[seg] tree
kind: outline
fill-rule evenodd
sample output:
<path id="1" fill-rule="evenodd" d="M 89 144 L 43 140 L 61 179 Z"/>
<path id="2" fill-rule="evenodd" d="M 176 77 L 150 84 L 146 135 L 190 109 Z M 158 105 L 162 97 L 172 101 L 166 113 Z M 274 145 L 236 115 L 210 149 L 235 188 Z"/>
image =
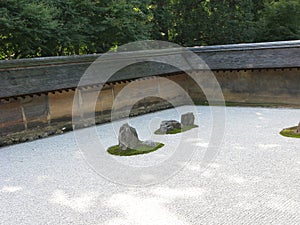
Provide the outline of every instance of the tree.
<path id="1" fill-rule="evenodd" d="M 300 38 L 300 0 L 187 0 L 60 0 L 0 0 L 0 59 L 4 59 L 43 56 L 97 53 L 105 52 L 120 45 L 134 41 L 152 39 L 170 41 L 186 46 L 224 44 L 246 42 L 263 41 L 291 40 Z"/>
<path id="2" fill-rule="evenodd" d="M 272 1 L 266 4 L 264 9 L 260 13 L 261 17 L 259 21 L 259 25 L 258 34 L 256 41 L 274 41 L 287 40 L 300 39 L 300 2 L 297 0 L 288 0 L 290 1 L 282 0 L 277 1 Z"/>
<path id="3" fill-rule="evenodd" d="M 207 21 L 207 15 L 209 13 L 205 11 L 204 4 L 207 2 L 204 0 L 193 0 L 189 1 L 177 0 L 173 2 L 171 10 L 173 14 L 173 25 L 172 29 L 173 29 L 172 41 L 182 45 L 189 46 L 200 45 L 205 44 L 203 40 L 205 36 L 205 29 Z"/>
<path id="4" fill-rule="evenodd" d="M 67 0 L 2 0 L 0 3 L 0 58 L 14 58 L 44 56 L 61 55 L 83 54 L 99 52 L 105 52 L 111 48 L 132 41 L 149 39 L 151 27 L 148 16 L 148 10 L 149 0 L 144 0 L 140 1 L 136 0 Z"/>
<path id="5" fill-rule="evenodd" d="M 40 56 L 42 51 L 48 50 L 45 41 L 45 39 L 52 36 L 57 27 L 57 22 L 52 18 L 56 14 L 55 10 L 48 5 L 42 2 L 37 2 L 21 0 L 20 1 L 12 0 L 2 0 L 0 3 L 0 22 L 1 58 L 14 58 L 27 57 Z"/>
<path id="6" fill-rule="evenodd" d="M 255 31 L 254 22 L 254 6 L 252 0 L 225 0 L 223 1 L 210 1 L 210 4 L 207 6 L 211 12 L 208 18 L 207 36 L 210 38 L 205 41 L 210 45 L 215 44 L 225 44 L 247 42 L 252 42 L 254 38 Z"/>
<path id="7" fill-rule="evenodd" d="M 207 45 L 246 42 L 251 42 L 254 38 L 255 31 L 254 20 L 254 6 L 251 0 L 224 0 L 220 1 L 214 0 L 194 0 L 188 1 L 179 0 L 174 1 L 173 12 L 175 12 L 174 21 L 176 32 L 175 42 L 188 46 L 197 45 Z"/>
<path id="8" fill-rule="evenodd" d="M 95 6 L 93 2 L 89 0 L 48 0 L 51 7 L 56 9 L 56 13 L 54 19 L 58 23 L 57 27 L 55 31 L 55 36 L 50 36 L 45 39 L 45 41 L 48 45 L 48 49 L 52 50 L 52 55 L 61 55 L 80 54 L 87 53 L 86 47 L 88 43 L 88 39 L 90 20 L 90 14 L 94 15 Z M 48 53 L 44 51 L 44 55 L 48 55 Z"/>
<path id="9" fill-rule="evenodd" d="M 150 38 L 150 33 L 151 27 L 148 21 L 148 17 L 147 12 L 145 9 L 144 4 L 147 4 L 147 0 L 140 1 L 134 0 L 119 0 L 117 1 L 109 1 L 105 3 L 101 2 L 97 5 L 97 10 L 101 12 L 96 14 L 92 26 L 94 36 L 91 41 L 94 45 L 97 51 L 105 52 L 111 48 L 120 45 L 130 42 L 140 40 L 146 40 Z"/>
<path id="10" fill-rule="evenodd" d="M 152 25 L 151 35 L 152 39 L 157 40 L 162 40 L 166 41 L 170 40 L 171 36 L 172 36 L 171 31 L 172 33 L 172 23 L 173 17 L 171 9 L 171 4 L 170 0 L 154 0 L 152 1 L 151 2 L 151 6 L 150 4 L 149 9 L 152 15 L 151 21 Z"/>

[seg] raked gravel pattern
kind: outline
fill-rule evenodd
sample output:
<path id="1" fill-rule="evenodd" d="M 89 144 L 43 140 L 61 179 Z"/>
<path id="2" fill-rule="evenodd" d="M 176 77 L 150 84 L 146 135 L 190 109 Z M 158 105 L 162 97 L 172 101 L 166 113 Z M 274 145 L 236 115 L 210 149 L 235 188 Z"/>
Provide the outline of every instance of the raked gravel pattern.
<path id="1" fill-rule="evenodd" d="M 194 158 L 178 173 L 163 183 L 145 187 L 130 187 L 113 183 L 96 174 L 83 159 L 72 132 L 31 142 L 0 148 L 0 224 L 8 225 L 31 224 L 93 224 L 116 225 L 176 225 L 253 224 L 295 225 L 300 223 L 300 139 L 285 138 L 278 134 L 282 128 L 296 125 L 299 121 L 300 110 L 290 109 L 252 108 L 226 107 L 226 132 L 218 155 L 208 168 L 204 171 L 200 168 L 201 154 Z M 151 130 L 157 128 L 158 118 L 180 119 L 174 110 L 167 110 L 134 118 L 129 122 L 136 127 L 141 139 L 148 138 Z M 209 139 L 208 135 L 212 120 L 209 107 L 199 106 L 198 109 L 200 138 L 196 141 L 200 151 L 208 145 Z M 164 148 L 150 154 L 121 159 L 123 163 L 134 164 L 138 166 L 164 162 L 162 158 L 172 153 L 164 153 Z M 110 128 L 110 123 L 97 126 L 98 135 L 107 147 L 118 143 Z M 151 136 L 151 138 L 160 138 L 169 145 L 176 140 L 176 136 L 158 137 Z M 145 121 L 150 121 L 146 127 Z M 197 132 L 195 129 L 187 132 Z"/>

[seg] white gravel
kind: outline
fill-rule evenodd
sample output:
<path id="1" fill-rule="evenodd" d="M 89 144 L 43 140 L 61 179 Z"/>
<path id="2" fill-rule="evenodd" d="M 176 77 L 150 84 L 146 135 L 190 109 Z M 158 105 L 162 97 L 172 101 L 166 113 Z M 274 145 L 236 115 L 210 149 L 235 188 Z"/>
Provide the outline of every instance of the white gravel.
<path id="1" fill-rule="evenodd" d="M 197 155 L 178 173 L 166 181 L 152 186 L 134 188 L 113 183 L 96 174 L 83 158 L 77 146 L 72 132 L 23 144 L 0 148 L 0 224 L 10 225 L 25 224 L 95 224 L 128 225 L 191 224 L 195 225 L 204 224 L 272 224 L 276 225 L 291 224 L 300 224 L 300 139 L 284 138 L 278 134 L 282 128 L 296 125 L 299 121 L 300 110 L 290 109 L 277 109 L 226 107 L 226 133 L 218 156 L 204 172 L 200 166 L 201 154 Z M 131 124 L 136 127 L 141 139 L 159 138 L 168 145 L 172 144 L 178 137 L 156 137 L 150 135 L 160 118 L 180 119 L 173 109 L 133 118 Z M 198 107 L 200 136 L 196 143 L 200 152 L 207 147 L 209 140 L 209 132 L 212 120 L 209 107 Z M 164 151 L 168 152 L 167 147 L 150 154 L 121 159 L 122 163 L 144 165 L 143 160 L 152 165 L 154 161 L 163 163 Z M 109 124 L 97 126 L 98 134 L 106 147 L 117 143 Z M 152 121 L 145 127 L 145 121 Z M 195 129 L 188 132 L 196 132 Z"/>

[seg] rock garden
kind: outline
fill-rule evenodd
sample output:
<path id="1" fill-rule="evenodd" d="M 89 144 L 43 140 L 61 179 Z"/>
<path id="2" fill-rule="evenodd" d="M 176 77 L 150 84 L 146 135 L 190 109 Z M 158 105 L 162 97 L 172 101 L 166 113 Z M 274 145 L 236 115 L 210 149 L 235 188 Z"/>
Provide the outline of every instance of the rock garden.
<path id="1" fill-rule="evenodd" d="M 150 140 L 143 141 L 139 139 L 138 134 L 135 128 L 126 123 L 121 126 L 119 130 L 118 141 L 118 145 L 112 146 L 107 149 L 107 152 L 113 155 L 124 156 L 129 156 L 149 153 L 157 150 L 164 146 L 164 144 Z M 195 120 L 195 117 L 193 113 L 186 113 L 181 116 L 181 122 L 174 120 L 170 120 L 162 121 L 159 129 L 155 131 L 155 134 L 160 135 L 170 134 L 174 134 L 184 132 L 199 126 L 194 124 Z"/>

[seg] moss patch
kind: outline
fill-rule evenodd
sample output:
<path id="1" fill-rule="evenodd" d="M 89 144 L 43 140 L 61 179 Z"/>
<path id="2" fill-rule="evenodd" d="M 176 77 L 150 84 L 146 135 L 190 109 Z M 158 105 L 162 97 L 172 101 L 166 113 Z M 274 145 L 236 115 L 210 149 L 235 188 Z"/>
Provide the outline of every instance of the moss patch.
<path id="1" fill-rule="evenodd" d="M 174 129 L 170 131 L 169 131 L 165 134 L 175 134 L 184 132 L 192 129 L 198 127 L 198 125 L 193 125 L 189 126 L 185 126 L 180 129 Z M 158 131 L 157 129 L 154 133 L 158 135 L 163 135 L 166 133 L 162 133 L 159 128 Z"/>
<path id="2" fill-rule="evenodd" d="M 111 147 L 107 149 L 107 152 L 113 155 L 124 156 L 130 156 L 134 155 L 145 154 L 155 151 L 164 146 L 164 144 L 160 143 L 158 143 L 155 147 L 151 147 L 143 145 L 138 146 L 138 148 L 137 149 L 133 149 L 121 150 L 119 146 L 120 145 L 116 145 Z"/>
<path id="3" fill-rule="evenodd" d="M 287 128 L 282 130 L 280 133 L 282 136 L 296 138 L 300 138 L 300 133 L 296 133 L 297 126 L 289 128 Z"/>

